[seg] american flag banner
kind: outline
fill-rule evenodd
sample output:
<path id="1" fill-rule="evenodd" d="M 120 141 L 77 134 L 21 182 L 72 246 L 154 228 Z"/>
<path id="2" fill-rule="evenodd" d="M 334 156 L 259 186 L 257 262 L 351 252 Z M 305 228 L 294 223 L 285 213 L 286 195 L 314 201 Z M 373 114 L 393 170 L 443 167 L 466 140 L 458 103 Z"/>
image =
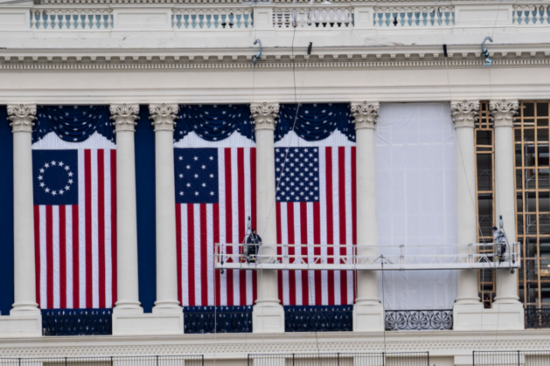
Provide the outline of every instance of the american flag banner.
<path id="1" fill-rule="evenodd" d="M 178 264 L 178 295 L 182 306 L 235 306 L 252 305 L 256 298 L 256 275 L 255 271 L 225 270 L 223 274 L 218 270 L 214 270 L 214 243 L 243 243 L 248 231 L 247 217 L 251 217 L 251 224 L 253 228 L 256 221 L 256 151 L 254 147 L 234 147 L 226 142 L 221 144 L 205 141 L 195 136 L 199 147 L 174 149 L 176 190 L 176 228 Z M 189 136 L 180 141 L 185 144 Z"/>
<path id="2" fill-rule="evenodd" d="M 276 209 L 277 243 L 289 245 L 284 254 L 280 249 L 278 255 L 302 255 L 305 261 L 310 260 L 312 255 L 334 255 L 344 257 L 352 256 L 351 249 L 339 248 L 339 244 L 357 244 L 356 225 L 356 155 L 355 146 L 324 146 L 308 143 L 306 147 L 277 147 L 275 151 L 276 187 Z M 279 299 L 283 305 L 340 305 L 353 304 L 355 296 L 355 280 L 353 271 L 278 271 Z M 292 244 L 327 244 L 326 248 L 295 248 Z M 328 259 L 329 263 L 335 260 Z"/>
<path id="3" fill-rule="evenodd" d="M 39 147 L 33 148 L 34 219 L 37 299 L 41 309 L 74 308 L 112 308 L 116 300 L 116 150 L 104 148 L 40 149 L 49 143 L 41 141 Z M 50 141 L 59 139 L 53 136 L 48 136 Z"/>

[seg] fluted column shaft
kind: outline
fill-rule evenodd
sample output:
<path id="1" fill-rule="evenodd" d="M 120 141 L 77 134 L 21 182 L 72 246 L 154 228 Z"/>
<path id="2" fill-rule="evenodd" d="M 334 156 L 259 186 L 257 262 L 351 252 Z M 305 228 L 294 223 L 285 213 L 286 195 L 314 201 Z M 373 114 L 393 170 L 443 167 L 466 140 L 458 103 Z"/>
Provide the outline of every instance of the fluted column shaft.
<path id="1" fill-rule="evenodd" d="M 457 241 L 459 245 L 457 254 L 473 254 L 478 248 L 470 247 L 464 245 L 476 243 L 477 235 L 477 228 L 475 186 L 476 182 L 474 133 L 475 119 L 479 112 L 479 101 L 451 102 L 451 115 L 456 129 L 456 140 L 457 214 Z M 478 293 L 478 278 L 476 270 L 459 270 L 457 274 L 457 297 L 455 301 L 458 304 L 480 304 Z"/>
<path id="2" fill-rule="evenodd" d="M 357 186 L 357 255 L 362 256 L 377 255 L 377 249 L 373 246 L 377 245 L 376 195 L 375 152 L 375 146 L 374 133 L 379 111 L 379 103 L 373 102 L 351 103 L 351 111 L 355 121 L 356 136 Z M 357 271 L 357 292 L 356 305 L 380 305 L 377 271 Z"/>
<path id="3" fill-rule="evenodd" d="M 278 103 L 263 103 L 261 104 L 251 104 L 251 111 L 255 126 L 256 148 L 256 158 L 257 206 L 256 210 L 257 214 L 257 231 L 263 240 L 263 244 L 274 245 L 277 241 L 276 233 L 275 196 L 275 168 L 274 145 L 274 131 L 279 109 Z M 278 287 L 277 274 L 275 270 L 261 270 L 258 274 L 257 293 L 258 295 L 254 311 L 254 322 L 253 326 L 254 332 L 266 332 L 275 333 L 284 332 L 284 313 L 278 297 Z M 262 247 L 259 253 L 263 255 L 277 254 L 275 248 Z M 276 315 L 278 320 L 274 321 Z"/>
<path id="4" fill-rule="evenodd" d="M 155 132 L 155 176 L 156 190 L 156 284 L 157 296 L 153 312 L 171 309 L 181 312 L 180 306 L 177 295 L 177 261 L 176 238 L 175 196 L 174 157 L 173 135 L 175 122 L 179 108 L 177 104 L 150 104 L 149 109 Z"/>
<path id="5" fill-rule="evenodd" d="M 39 312 L 36 300 L 35 257 L 33 199 L 32 158 L 32 132 L 33 122 L 36 118 L 36 105 L 8 105 L 8 118 L 11 122 L 13 137 L 14 171 L 14 303 L 10 314 L 25 312 Z"/>
<path id="6" fill-rule="evenodd" d="M 118 293 L 115 310 L 129 310 L 142 311 L 139 300 L 138 277 L 137 223 L 135 172 L 135 145 L 134 140 L 135 126 L 139 111 L 139 105 L 116 104 L 110 106 L 111 118 L 114 122 L 117 144 L 116 164 L 117 194 L 117 284 Z"/>
<path id="7" fill-rule="evenodd" d="M 497 225 L 499 216 L 503 216 L 504 230 L 508 239 L 509 243 L 516 242 L 515 198 L 514 179 L 514 158 L 515 152 L 513 138 L 513 116 L 517 113 L 518 105 L 518 101 L 490 101 L 490 107 L 491 113 L 494 119 L 495 137 L 495 178 Z M 496 294 L 495 303 L 500 304 L 514 304 L 518 303 L 517 286 L 517 275 L 508 271 L 500 270 L 496 272 Z"/>

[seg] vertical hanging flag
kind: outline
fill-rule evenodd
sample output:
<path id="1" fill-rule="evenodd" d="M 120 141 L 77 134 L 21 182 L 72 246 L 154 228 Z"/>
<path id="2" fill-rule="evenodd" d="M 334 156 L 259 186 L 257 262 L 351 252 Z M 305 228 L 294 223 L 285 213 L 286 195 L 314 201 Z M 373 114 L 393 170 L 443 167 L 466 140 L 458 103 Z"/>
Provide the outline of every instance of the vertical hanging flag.
<path id="1" fill-rule="evenodd" d="M 108 110 L 102 106 L 82 107 L 38 107 L 39 126 L 48 126 L 49 130 L 36 137 L 33 146 L 34 223 L 37 300 L 41 309 L 86 308 L 112 308 L 116 300 L 116 152 L 111 135 L 104 137 L 112 128 L 108 121 Z M 62 131 L 75 131 L 79 129 L 80 133 L 71 135 Z"/>
<path id="2" fill-rule="evenodd" d="M 218 148 L 175 148 L 176 210 L 178 254 L 178 287 L 179 299 L 183 306 L 227 306 L 252 305 L 256 297 L 256 274 L 252 271 L 226 270 L 224 274 L 214 270 L 214 243 L 243 243 L 248 230 L 248 217 L 251 217 L 251 225 L 255 224 L 256 191 L 255 162 L 255 148 L 229 147 Z"/>
<path id="3" fill-rule="evenodd" d="M 355 198 L 356 194 L 355 175 L 355 146 L 320 147 L 300 147 L 276 148 L 275 154 L 276 178 L 277 189 L 276 193 L 277 239 L 279 243 L 289 244 L 287 252 L 278 254 L 302 255 L 306 261 L 314 255 L 325 254 L 351 258 L 351 249 L 343 247 L 339 248 L 340 244 L 356 244 L 356 229 Z M 283 305 L 337 305 L 354 304 L 354 275 L 352 271 L 279 271 L 279 297 Z M 291 244 L 328 244 L 325 249 L 309 247 L 297 249 Z M 335 260 L 329 259 L 329 264 Z"/>
<path id="4" fill-rule="evenodd" d="M 277 243 L 288 244 L 283 254 L 300 256 L 304 261 L 313 260 L 312 255 L 330 255 L 329 263 L 337 263 L 339 257 L 351 258 L 352 250 L 341 245 L 357 244 L 356 231 L 356 165 L 355 130 L 349 114 L 349 104 L 281 104 L 279 113 L 280 121 L 275 130 L 276 219 Z M 278 271 L 279 299 L 283 305 L 344 305 L 353 304 L 355 297 L 355 274 L 351 271 L 302 271 Z M 323 249 L 310 247 L 296 248 L 295 244 L 324 244 Z"/>

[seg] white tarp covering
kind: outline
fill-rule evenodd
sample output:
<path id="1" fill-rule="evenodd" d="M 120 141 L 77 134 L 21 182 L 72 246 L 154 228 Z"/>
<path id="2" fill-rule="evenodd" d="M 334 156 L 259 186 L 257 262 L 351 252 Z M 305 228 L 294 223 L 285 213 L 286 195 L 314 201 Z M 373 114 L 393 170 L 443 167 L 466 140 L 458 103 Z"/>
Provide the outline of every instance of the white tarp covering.
<path id="1" fill-rule="evenodd" d="M 405 245 L 403 246 L 456 244 L 456 181 L 455 134 L 448 103 L 382 103 L 375 134 L 376 174 L 376 193 L 378 242 L 380 246 Z M 379 273 L 380 295 L 386 310 L 451 309 L 456 295 L 456 274 L 452 271 L 387 271 Z M 405 249 L 408 254 L 448 254 L 457 253 L 455 248 L 433 248 Z M 382 248 L 379 254 L 399 254 L 399 248 Z"/>

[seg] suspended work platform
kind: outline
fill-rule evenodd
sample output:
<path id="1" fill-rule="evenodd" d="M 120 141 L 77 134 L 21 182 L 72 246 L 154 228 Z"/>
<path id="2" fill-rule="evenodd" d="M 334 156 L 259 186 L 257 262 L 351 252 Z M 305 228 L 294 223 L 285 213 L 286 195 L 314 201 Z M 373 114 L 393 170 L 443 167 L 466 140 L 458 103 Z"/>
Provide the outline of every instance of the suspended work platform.
<path id="1" fill-rule="evenodd" d="M 281 270 L 364 270 L 368 271 L 391 270 L 450 270 L 473 269 L 513 269 L 521 267 L 520 244 L 516 243 L 505 244 L 506 249 L 503 257 L 497 254 L 501 248 L 501 244 L 483 243 L 461 245 L 389 246 L 360 246 L 352 245 L 292 244 L 260 245 L 258 255 L 247 256 L 249 245 L 242 244 L 216 243 L 215 248 L 215 269 L 222 269 L 260 270 L 264 269 Z"/>

